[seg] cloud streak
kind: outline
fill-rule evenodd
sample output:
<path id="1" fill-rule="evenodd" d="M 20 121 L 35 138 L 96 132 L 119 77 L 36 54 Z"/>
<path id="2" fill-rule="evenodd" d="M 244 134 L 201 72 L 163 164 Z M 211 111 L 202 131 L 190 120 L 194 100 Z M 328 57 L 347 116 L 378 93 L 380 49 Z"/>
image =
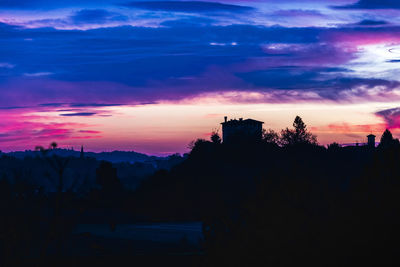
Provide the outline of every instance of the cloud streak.
<path id="1" fill-rule="evenodd" d="M 342 6 L 337 6 L 334 8 L 343 9 L 400 9 L 400 4 L 398 1 L 392 0 L 359 0 L 359 1 L 353 4 L 346 5 Z"/>
<path id="2" fill-rule="evenodd" d="M 69 117 L 90 117 L 95 115 L 98 113 L 92 112 L 77 112 L 75 113 L 66 113 L 60 114 L 60 116 Z"/>
<path id="3" fill-rule="evenodd" d="M 252 11 L 254 8 L 247 6 L 238 5 L 232 4 L 226 4 L 214 2 L 200 1 L 136 1 L 121 5 L 134 8 L 156 11 L 177 12 L 195 13 L 212 12 L 245 12 Z"/>

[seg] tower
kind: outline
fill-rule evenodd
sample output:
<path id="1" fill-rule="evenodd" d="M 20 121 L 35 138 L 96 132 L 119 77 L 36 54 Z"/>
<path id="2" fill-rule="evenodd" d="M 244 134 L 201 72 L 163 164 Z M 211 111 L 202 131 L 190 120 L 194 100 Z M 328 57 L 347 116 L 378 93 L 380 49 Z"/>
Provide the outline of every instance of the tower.
<path id="1" fill-rule="evenodd" d="M 372 134 L 371 134 L 367 136 L 368 140 L 368 147 L 375 148 L 375 140 L 376 136 Z"/>
<path id="2" fill-rule="evenodd" d="M 84 153 L 83 144 L 81 147 L 80 158 L 83 159 L 84 157 Z"/>

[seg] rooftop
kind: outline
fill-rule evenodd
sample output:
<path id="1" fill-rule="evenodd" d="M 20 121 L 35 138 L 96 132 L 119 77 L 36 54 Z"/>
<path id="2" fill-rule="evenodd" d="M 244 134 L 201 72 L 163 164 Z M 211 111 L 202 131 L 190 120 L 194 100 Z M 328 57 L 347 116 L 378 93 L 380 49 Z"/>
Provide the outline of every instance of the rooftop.
<path id="1" fill-rule="evenodd" d="M 250 119 L 243 120 L 243 118 L 239 118 L 238 120 L 236 119 L 232 119 L 228 121 L 227 118 L 228 117 L 225 117 L 225 121 L 222 123 L 221 123 L 222 125 L 245 124 L 250 124 L 259 123 L 263 124 L 264 122 L 256 120 Z"/>

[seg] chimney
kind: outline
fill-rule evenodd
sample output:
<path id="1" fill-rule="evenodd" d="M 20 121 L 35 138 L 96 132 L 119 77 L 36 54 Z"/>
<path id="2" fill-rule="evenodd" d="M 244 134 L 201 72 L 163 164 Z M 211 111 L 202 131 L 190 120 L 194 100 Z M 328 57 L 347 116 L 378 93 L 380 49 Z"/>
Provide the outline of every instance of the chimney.
<path id="1" fill-rule="evenodd" d="M 224 117 L 224 122 L 227 122 L 227 116 Z"/>

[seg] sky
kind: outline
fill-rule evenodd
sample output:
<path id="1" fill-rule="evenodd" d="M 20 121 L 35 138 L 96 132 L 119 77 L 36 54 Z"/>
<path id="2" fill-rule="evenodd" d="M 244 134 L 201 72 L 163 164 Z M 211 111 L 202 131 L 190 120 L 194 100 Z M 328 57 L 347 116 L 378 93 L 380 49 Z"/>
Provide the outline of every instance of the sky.
<path id="1" fill-rule="evenodd" d="M 28 150 L 55 141 L 62 147 L 83 147 L 91 151 L 131 150 L 154 155 L 164 155 L 187 152 L 189 142 L 197 138 L 209 138 L 212 131 L 221 131 L 220 125 L 225 115 L 229 118 L 251 118 L 265 122 L 263 128 L 277 130 L 291 126 L 296 115 L 301 116 L 312 132 L 317 135 L 320 144 L 325 145 L 335 141 L 342 144 L 366 141 L 366 135 L 372 133 L 379 137 L 387 127 L 396 137 L 400 137 L 400 3 L 396 0 L 254 0 L 184 1 L 84 0 L 0 0 L 0 151 Z"/>

